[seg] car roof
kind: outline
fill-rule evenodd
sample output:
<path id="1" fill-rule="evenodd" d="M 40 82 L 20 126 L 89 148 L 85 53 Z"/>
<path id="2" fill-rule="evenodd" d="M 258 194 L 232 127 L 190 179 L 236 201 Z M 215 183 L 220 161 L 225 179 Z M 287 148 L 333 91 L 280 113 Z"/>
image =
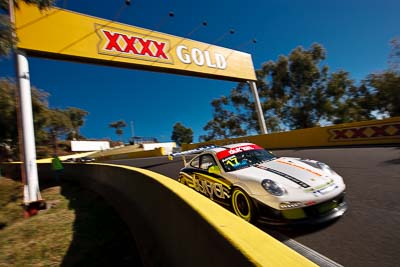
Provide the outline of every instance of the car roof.
<path id="1" fill-rule="evenodd" d="M 207 153 L 212 153 L 216 155 L 220 154 L 220 157 L 223 157 L 223 154 L 227 153 L 231 154 L 235 154 L 241 152 L 243 148 L 243 151 L 250 150 L 245 146 L 250 146 L 251 148 L 250 149 L 263 149 L 263 148 L 253 143 L 245 142 L 240 142 L 242 143 L 238 143 L 215 146 L 217 145 L 208 145 L 190 150 L 183 151 L 169 154 L 168 157 L 171 161 L 174 157 L 178 156 L 182 156 L 184 160 L 185 164 L 186 164 L 185 156 L 190 155 L 198 154 L 198 156 Z M 228 150 L 232 150 L 233 151 L 228 151 Z"/>
<path id="2" fill-rule="evenodd" d="M 224 151 L 230 149 L 238 147 L 240 147 L 248 145 L 255 145 L 252 143 L 233 143 L 235 144 L 231 144 L 223 145 L 219 146 L 205 150 L 204 152 L 209 152 L 211 151 L 216 153 Z"/>

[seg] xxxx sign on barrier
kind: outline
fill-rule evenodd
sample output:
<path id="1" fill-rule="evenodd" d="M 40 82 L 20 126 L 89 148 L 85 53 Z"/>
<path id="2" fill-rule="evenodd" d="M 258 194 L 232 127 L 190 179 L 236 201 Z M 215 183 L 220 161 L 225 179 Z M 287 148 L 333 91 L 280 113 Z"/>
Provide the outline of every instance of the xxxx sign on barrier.
<path id="1" fill-rule="evenodd" d="M 139 69 L 143 69 L 187 75 L 238 81 L 256 81 L 252 59 L 250 54 L 191 40 L 154 31 L 85 15 L 58 8 L 53 8 L 41 11 L 35 6 L 20 2 L 20 8 L 15 11 L 17 36 L 19 41 L 18 48 L 26 51 L 28 55 L 100 64 Z"/>
<path id="2" fill-rule="evenodd" d="M 395 138 L 400 138 L 400 122 L 395 123 L 388 123 L 379 125 L 379 124 L 375 125 L 358 127 L 350 127 L 335 129 L 329 129 L 330 137 L 330 142 L 341 141 L 367 140 Z"/>

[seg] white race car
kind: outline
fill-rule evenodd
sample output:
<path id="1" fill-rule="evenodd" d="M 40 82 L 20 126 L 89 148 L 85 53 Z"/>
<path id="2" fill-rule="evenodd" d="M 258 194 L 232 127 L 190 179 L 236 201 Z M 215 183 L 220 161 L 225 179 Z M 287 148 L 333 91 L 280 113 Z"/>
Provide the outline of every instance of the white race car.
<path id="1" fill-rule="evenodd" d="M 345 185 L 342 178 L 326 164 L 314 160 L 284 157 L 277 157 L 260 146 L 250 143 L 240 143 L 221 146 L 212 146 L 171 154 L 171 158 L 182 155 L 186 166 L 180 170 L 178 181 L 188 186 L 230 209 L 237 215 L 247 221 L 252 222 L 259 221 L 275 225 L 305 223 L 321 223 L 342 216 L 347 209 L 347 205 L 344 198 L 345 190 Z M 186 163 L 185 156 L 192 154 L 199 154 Z"/>

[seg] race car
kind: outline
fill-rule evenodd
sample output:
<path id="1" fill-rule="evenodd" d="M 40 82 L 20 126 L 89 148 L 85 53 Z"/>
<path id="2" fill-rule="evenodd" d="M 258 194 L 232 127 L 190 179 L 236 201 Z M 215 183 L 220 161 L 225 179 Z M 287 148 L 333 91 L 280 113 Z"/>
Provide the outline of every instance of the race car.
<path id="1" fill-rule="evenodd" d="M 185 166 L 180 170 L 178 181 L 190 187 L 214 201 L 226 207 L 243 219 L 250 222 L 261 222 L 274 225 L 321 223 L 337 218 L 343 215 L 347 209 L 347 204 L 345 200 L 345 185 L 342 178 L 326 164 L 315 160 L 286 157 L 278 157 L 258 145 L 251 143 L 238 143 L 221 146 L 209 146 L 177 153 L 170 154 L 170 160 L 179 155 L 183 157 Z M 190 161 L 186 162 L 186 156 L 194 155 Z"/>

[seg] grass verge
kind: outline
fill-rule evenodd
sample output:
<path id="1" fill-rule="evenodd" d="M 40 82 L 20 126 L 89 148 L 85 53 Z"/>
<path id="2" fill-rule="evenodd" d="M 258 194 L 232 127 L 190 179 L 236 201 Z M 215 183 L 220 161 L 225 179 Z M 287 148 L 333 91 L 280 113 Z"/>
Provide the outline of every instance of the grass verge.
<path id="1" fill-rule="evenodd" d="M 142 266 L 132 237 L 127 227 L 109 205 L 99 195 L 73 184 L 65 183 L 58 185 L 41 185 L 41 193 L 47 204 L 47 209 L 41 211 L 36 215 L 27 219 L 23 218 L 22 199 L 22 185 L 18 182 L 0 176 L 0 266 L 118 266 Z"/>

